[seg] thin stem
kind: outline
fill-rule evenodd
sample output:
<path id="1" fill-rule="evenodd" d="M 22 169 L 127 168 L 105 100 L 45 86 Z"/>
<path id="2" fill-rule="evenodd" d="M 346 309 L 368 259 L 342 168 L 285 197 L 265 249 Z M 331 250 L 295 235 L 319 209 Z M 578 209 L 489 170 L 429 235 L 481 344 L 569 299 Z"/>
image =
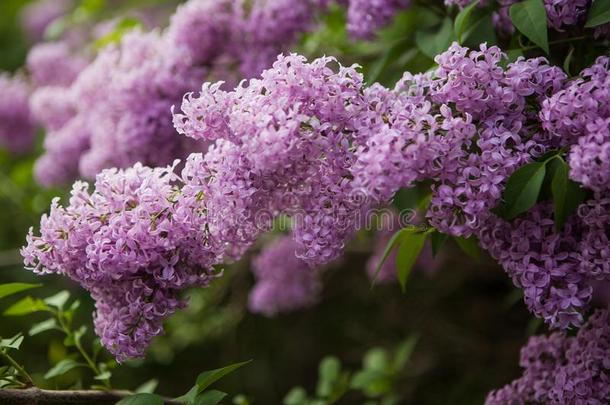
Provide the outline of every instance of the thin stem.
<path id="1" fill-rule="evenodd" d="M 24 385 L 29 386 L 35 386 L 34 382 L 30 374 L 11 357 L 6 351 L 5 349 L 0 350 L 0 355 L 5 358 L 5 360 L 26 380 Z"/>
<path id="2" fill-rule="evenodd" d="M 76 339 L 73 332 L 68 324 L 64 318 L 63 313 L 60 311 L 56 312 L 56 316 L 61 327 L 64 332 L 68 338 L 73 341 L 75 346 L 91 370 L 94 372 L 95 376 L 100 375 L 101 372 L 95 363 L 82 346 L 79 339 Z M 110 382 L 108 378 L 101 380 L 104 385 L 107 389 L 112 389 Z"/>

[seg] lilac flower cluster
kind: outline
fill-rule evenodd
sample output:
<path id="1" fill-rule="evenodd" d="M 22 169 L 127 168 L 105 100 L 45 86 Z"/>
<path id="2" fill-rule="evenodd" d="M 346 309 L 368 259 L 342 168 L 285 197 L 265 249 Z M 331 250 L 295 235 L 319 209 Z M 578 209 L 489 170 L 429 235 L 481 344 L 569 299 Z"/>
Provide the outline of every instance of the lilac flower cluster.
<path id="1" fill-rule="evenodd" d="M 362 39 L 368 39 L 372 37 L 377 30 L 389 22 L 398 11 L 408 8 L 412 0 L 349 0 L 348 13 L 348 24 L 347 28 L 352 37 Z"/>
<path id="2" fill-rule="evenodd" d="M 295 40 L 298 34 L 309 27 L 318 1 L 281 1 L 259 0 L 252 2 L 191 0 L 178 8 L 166 31 L 145 33 L 134 31 L 124 36 L 119 44 L 107 47 L 99 53 L 96 59 L 80 73 L 67 91 L 57 91 L 61 106 L 53 106 L 50 90 L 37 98 L 35 108 L 42 124 L 49 132 L 49 141 L 45 143 L 47 152 L 37 164 L 36 171 L 38 181 L 46 185 L 65 182 L 80 175 L 91 179 L 102 169 L 110 167 L 127 167 L 138 161 L 153 166 L 166 165 L 176 158 L 185 158 L 190 152 L 205 151 L 208 145 L 205 141 L 196 143 L 175 134 L 170 113 L 171 105 L 178 103 L 183 94 L 198 87 L 204 79 L 223 80 L 235 85 L 243 74 L 247 77 L 258 75 L 263 68 L 269 66 L 283 47 Z M 36 81 L 42 84 L 68 84 L 82 68 L 80 61 L 59 57 L 66 49 L 59 44 L 41 46 L 30 55 L 30 66 Z M 71 118 L 53 118 L 59 110 L 63 113 L 71 112 Z M 65 77 L 55 74 L 60 67 Z M 239 72 L 230 66 L 239 65 Z"/>
<path id="3" fill-rule="evenodd" d="M 11 77 L 6 74 L 0 74 L 0 109 L 0 145 L 12 152 L 21 153 L 28 151 L 33 145 L 35 134 L 35 125 L 33 121 L 28 103 L 28 98 L 30 94 L 30 86 L 24 79 L 19 76 L 15 76 Z"/>
<path id="4" fill-rule="evenodd" d="M 27 67 L 32 79 L 37 87 L 50 86 L 69 86 L 86 66 L 88 62 L 84 57 L 72 54 L 68 44 L 64 42 L 49 42 L 38 44 L 31 49 L 27 57 Z"/>
<path id="5" fill-rule="evenodd" d="M 398 189 L 411 187 L 419 181 L 432 180 L 433 197 L 427 216 L 433 226 L 444 233 L 467 237 L 476 233 L 499 201 L 505 180 L 519 167 L 545 152 L 547 146 L 531 138 L 530 132 L 540 125 L 537 116 L 529 110 L 529 103 L 538 103 L 548 94 L 560 89 L 567 77 L 558 68 L 550 66 L 544 59 L 520 59 L 504 68 L 500 67 L 505 57 L 497 47 L 486 48 L 483 44 L 480 51 L 470 51 L 455 44 L 435 59 L 439 66 L 433 74 L 413 76 L 407 73 L 395 89 L 395 104 L 385 113 L 387 122 L 382 129 L 368 139 L 366 144 L 357 152 L 358 160 L 352 169 L 355 179 L 367 193 L 381 200 L 388 200 Z"/>
<path id="6" fill-rule="evenodd" d="M 298 55 L 281 56 L 260 78 L 244 82 L 230 92 L 215 84 L 204 84 L 200 93 L 185 95 L 180 112 L 174 112 L 173 122 L 178 132 L 197 142 L 213 142 L 206 154 L 190 154 L 172 195 L 163 202 L 173 212 L 167 226 L 190 225 L 189 239 L 178 233 L 181 240 L 203 240 L 203 246 L 191 245 L 186 255 L 202 255 L 193 261 L 203 267 L 241 257 L 260 235 L 270 228 L 273 218 L 283 212 L 293 217 L 295 265 L 320 265 L 338 257 L 359 224 L 356 217 L 366 209 L 388 202 L 397 190 L 426 180 L 434 192 L 426 218 L 434 227 L 451 235 L 478 236 L 483 247 L 498 259 L 518 287 L 524 290 L 525 300 L 531 311 L 555 327 L 579 326 L 594 294 L 593 284 L 610 281 L 610 272 L 607 264 L 610 221 L 610 202 L 599 194 L 579 207 L 578 214 L 569 219 L 562 233 L 555 233 L 551 207 L 545 202 L 511 224 L 496 217 L 491 211 L 499 202 L 506 180 L 515 170 L 553 148 L 578 144 L 587 136 L 587 126 L 580 122 L 579 111 L 585 111 L 588 117 L 607 119 L 604 87 L 608 67 L 604 58 L 583 73 L 583 78 L 568 83 L 565 74 L 542 59 L 520 59 L 503 67 L 504 56 L 496 47 L 470 51 L 455 44 L 436 59 L 439 68 L 431 74 L 413 76 L 407 73 L 393 91 L 376 84 L 366 88 L 356 68 L 339 66 L 333 58 L 320 58 L 310 63 Z M 89 235 L 90 218 L 82 220 L 55 207 L 49 220 L 43 218 L 41 238 L 31 235 L 25 253 L 29 265 L 55 266 L 54 271 L 71 274 L 90 259 L 86 255 L 96 251 L 97 239 L 89 237 L 79 241 L 83 247 L 73 251 L 74 243 L 64 244 L 65 232 L 58 232 L 56 222 L 80 221 L 67 235 Z M 126 335 L 112 310 L 99 310 L 98 325 L 107 345 Z M 130 299 L 150 291 L 148 272 L 159 264 L 136 260 L 137 278 L 148 286 L 129 294 Z M 109 171 L 98 179 L 99 190 L 133 173 Z M 145 179 L 147 171 L 137 166 L 140 187 L 136 200 L 151 186 Z M 81 100 L 95 100 L 97 86 L 82 86 Z M 165 234 L 145 245 L 166 252 Z M 130 209 L 107 212 L 109 216 L 131 217 Z M 280 309 L 259 297 L 267 312 Z M 128 343 L 125 348 L 114 352 L 131 357 Z M 179 287 L 174 284 L 171 291 L 159 297 L 162 302 Z M 86 268 L 106 273 L 96 262 Z M 152 326 L 144 335 L 142 342 L 154 335 Z M 74 277 L 92 291 L 95 285 Z M 105 291 L 93 293 L 103 303 Z M 581 89 L 591 93 L 589 99 L 577 92 Z M 74 196 L 71 206 L 83 207 Z M 130 193 L 120 201 L 133 201 Z M 144 301 L 155 304 L 149 293 Z M 114 241 L 121 233 L 103 239 Z M 144 228 L 151 228 L 146 216 Z"/>
<path id="7" fill-rule="evenodd" d="M 610 400 L 610 311 L 600 309 L 595 312 L 575 336 L 570 336 L 563 332 L 558 332 L 548 336 L 536 336 L 531 338 L 526 346 L 522 348 L 520 364 L 524 371 L 523 376 L 501 389 L 490 393 L 486 401 L 486 405 L 527 404 L 585 404 L 598 405 L 607 404 Z"/>
<path id="8" fill-rule="evenodd" d="M 573 179 L 596 191 L 606 191 L 610 186 L 608 174 L 606 169 L 610 163 L 608 152 L 610 138 L 608 132 L 608 119 L 610 119 L 610 57 L 600 57 L 591 67 L 584 70 L 579 77 L 563 90 L 557 93 L 544 102 L 541 114 L 543 126 L 553 143 L 559 147 L 573 145 L 570 151 L 568 162 L 571 168 L 570 175 Z"/>
<path id="9" fill-rule="evenodd" d="M 174 121 L 177 131 L 192 138 L 216 142 L 201 160 L 201 173 L 208 177 L 204 187 L 208 206 L 217 218 L 211 220 L 210 226 L 226 234 L 233 247 L 248 246 L 270 225 L 270 221 L 278 212 L 296 213 L 294 237 L 302 246 L 298 255 L 312 264 L 325 263 L 340 255 L 346 241 L 353 233 L 354 214 L 360 207 L 349 179 L 349 170 L 353 157 L 352 143 L 368 129 L 366 118 L 370 111 L 362 76 L 352 67 L 339 66 L 337 74 L 330 68 L 336 61 L 331 58 L 320 58 L 308 64 L 303 56 L 280 56 L 271 69 L 264 72 L 261 79 L 252 80 L 227 93 L 217 86 L 205 84 L 198 96 L 188 93 L 182 104 L 182 113 L 174 113 Z"/>
<path id="10" fill-rule="evenodd" d="M 137 164 L 126 171 L 113 169 L 104 171 L 97 176 L 93 192 L 89 192 L 87 183 L 79 182 L 74 183 L 68 207 L 62 207 L 55 198 L 49 215 L 41 219 L 41 235 L 35 236 L 31 229 L 27 239 L 28 245 L 22 249 L 26 266 L 41 274 L 55 273 L 65 275 L 76 281 L 89 291 L 96 302 L 95 328 L 103 343 L 120 361 L 130 357 L 141 356 L 152 338 L 161 332 L 163 319 L 185 304 L 178 296 L 178 291 L 191 286 L 206 286 L 214 277 L 212 266 L 222 257 L 222 249 L 212 243 L 205 228 L 205 211 L 195 211 L 188 205 L 193 203 L 189 198 L 180 199 L 180 180 L 173 172 L 175 167 L 152 169 Z"/>
<path id="11" fill-rule="evenodd" d="M 280 237 L 265 247 L 261 253 L 252 260 L 252 268 L 257 280 L 256 284 L 250 292 L 248 306 L 251 312 L 272 316 L 280 313 L 289 312 L 314 305 L 318 300 L 321 287 L 318 271 L 310 267 L 307 263 L 296 256 L 299 246 L 289 235 Z"/>

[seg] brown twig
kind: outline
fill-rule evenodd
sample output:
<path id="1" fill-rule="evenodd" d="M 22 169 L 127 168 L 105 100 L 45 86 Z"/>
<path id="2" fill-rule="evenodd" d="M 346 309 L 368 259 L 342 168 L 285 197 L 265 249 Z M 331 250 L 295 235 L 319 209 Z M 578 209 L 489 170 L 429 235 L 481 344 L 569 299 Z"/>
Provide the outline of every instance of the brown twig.
<path id="1" fill-rule="evenodd" d="M 84 390 L 74 391 L 45 390 L 37 388 L 30 388 L 26 389 L 0 389 L 0 404 L 5 405 L 113 405 L 125 397 L 133 394 L 133 392 L 120 390 L 104 391 Z M 170 399 L 164 399 L 165 405 L 178 405 L 183 403 Z"/>

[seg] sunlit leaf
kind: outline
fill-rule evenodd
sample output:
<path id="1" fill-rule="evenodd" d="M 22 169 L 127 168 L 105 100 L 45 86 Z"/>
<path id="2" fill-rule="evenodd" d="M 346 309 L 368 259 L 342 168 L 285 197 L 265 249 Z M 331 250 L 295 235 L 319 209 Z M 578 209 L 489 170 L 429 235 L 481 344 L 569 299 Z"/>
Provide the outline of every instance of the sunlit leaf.
<path id="1" fill-rule="evenodd" d="M 0 299 L 10 296 L 17 293 L 42 286 L 42 284 L 38 284 L 22 283 L 16 282 L 14 283 L 0 284 Z"/>
<path id="2" fill-rule="evenodd" d="M 64 359 L 59 362 L 44 375 L 44 379 L 50 379 L 64 374 L 74 369 L 83 365 L 79 363 L 72 359 Z"/>
<path id="3" fill-rule="evenodd" d="M 414 229 L 409 232 L 405 232 L 401 237 L 396 258 L 396 267 L 398 280 L 404 293 L 406 287 L 406 283 L 413 267 L 418 257 L 422 250 L 428 235 L 428 232 L 423 232 Z"/>
<path id="4" fill-rule="evenodd" d="M 59 327 L 55 318 L 51 318 L 46 320 L 39 323 L 34 324 L 30 329 L 28 333 L 30 336 L 34 336 L 43 332 L 51 330 L 61 330 Z"/>
<path id="5" fill-rule="evenodd" d="M 455 19 L 454 28 L 455 34 L 459 43 L 462 43 L 462 35 L 470 23 L 472 13 L 475 8 L 479 3 L 479 0 L 475 0 L 467 6 L 462 9 L 458 14 Z"/>
<path id="6" fill-rule="evenodd" d="M 4 311 L 3 315 L 8 316 L 22 316 L 41 311 L 49 311 L 49 307 L 42 300 L 28 296 L 27 296 L 14 304 Z"/>

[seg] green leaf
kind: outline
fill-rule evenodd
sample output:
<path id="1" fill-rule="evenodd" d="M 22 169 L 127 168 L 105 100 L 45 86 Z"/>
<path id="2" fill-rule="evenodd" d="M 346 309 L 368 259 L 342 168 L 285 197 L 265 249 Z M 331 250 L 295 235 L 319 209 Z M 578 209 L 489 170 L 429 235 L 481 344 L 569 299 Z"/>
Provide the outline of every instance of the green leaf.
<path id="1" fill-rule="evenodd" d="M 27 296 L 14 304 L 4 311 L 3 315 L 8 316 L 22 316 L 41 311 L 50 311 L 49 307 L 44 303 L 44 301 Z"/>
<path id="2" fill-rule="evenodd" d="M 570 45 L 570 51 L 569 51 L 563 64 L 563 69 L 568 76 L 571 76 L 570 69 L 570 68 L 575 50 L 574 46 Z"/>
<path id="3" fill-rule="evenodd" d="M 547 15 L 546 11 L 542 0 L 526 0 L 513 4 L 510 8 L 509 13 L 512 21 L 516 28 L 524 35 L 537 45 L 541 47 L 547 54 L 549 53 Z"/>
<path id="4" fill-rule="evenodd" d="M 31 336 L 34 336 L 43 332 L 55 329 L 57 330 L 61 330 L 58 325 L 55 318 L 51 318 L 46 320 L 39 323 L 34 324 L 30 329 L 28 333 L 30 337 Z"/>
<path id="5" fill-rule="evenodd" d="M 20 333 L 9 339 L 4 339 L 0 340 L 0 348 L 8 348 L 18 350 L 20 347 L 24 339 L 24 336 Z"/>
<path id="6" fill-rule="evenodd" d="M 386 246 L 379 262 L 375 271 L 375 274 L 373 278 L 372 285 L 374 285 L 380 272 L 383 265 L 391 253 L 401 240 L 402 236 L 405 232 L 408 232 L 408 228 L 403 228 L 395 233 L 391 238 Z"/>
<path id="7" fill-rule="evenodd" d="M 365 355 L 363 361 L 364 368 L 367 369 L 379 371 L 384 371 L 388 368 L 389 362 L 389 358 L 388 354 L 385 349 L 379 348 L 373 348 L 368 351 Z"/>
<path id="8" fill-rule="evenodd" d="M 455 241 L 463 252 L 464 252 L 470 257 L 476 261 L 479 261 L 481 256 L 479 247 L 477 239 L 474 237 L 465 238 L 463 237 L 454 237 Z"/>
<path id="9" fill-rule="evenodd" d="M 477 19 L 471 17 L 474 21 L 462 35 L 463 45 L 474 49 L 478 47 L 481 43 L 486 42 L 489 46 L 498 44 L 492 17 L 492 15 L 487 12 Z"/>
<path id="10" fill-rule="evenodd" d="M 283 403 L 285 405 L 303 405 L 307 404 L 307 393 L 304 388 L 300 387 L 293 387 L 287 394 L 284 398 Z"/>
<path id="11" fill-rule="evenodd" d="M 585 27 L 595 27 L 605 23 L 610 22 L 610 0 L 594 0 L 589 11 L 588 18 Z"/>
<path id="12" fill-rule="evenodd" d="M 398 58 L 410 48 L 412 44 L 410 38 L 403 38 L 398 40 L 392 45 L 384 52 L 382 57 L 374 64 L 369 75 L 367 82 L 370 84 L 377 82 L 383 73 L 387 68 L 390 64 Z"/>
<path id="13" fill-rule="evenodd" d="M 116 26 L 113 31 L 102 37 L 96 40 L 93 45 L 94 49 L 100 49 L 106 46 L 111 44 L 120 42 L 123 36 L 128 32 L 136 28 L 143 26 L 142 22 L 138 19 L 134 17 L 126 17 L 121 20 Z"/>
<path id="14" fill-rule="evenodd" d="M 431 245 L 432 253 L 433 257 L 437 257 L 436 256 L 445 243 L 448 238 L 448 235 L 441 233 L 437 231 L 434 231 L 431 235 Z"/>
<path id="15" fill-rule="evenodd" d="M 110 379 L 112 377 L 112 373 L 109 371 L 104 371 L 94 377 L 94 379 L 99 380 L 101 381 Z"/>
<path id="16" fill-rule="evenodd" d="M 433 59 L 439 54 L 445 51 L 451 44 L 454 39 L 453 24 L 450 18 L 446 17 L 436 32 L 431 32 L 424 30 L 417 31 L 415 37 L 415 41 L 419 49 L 427 56 Z"/>
<path id="17" fill-rule="evenodd" d="M 330 356 L 322 360 L 319 366 L 319 378 L 316 390 L 317 395 L 320 397 L 326 397 L 332 394 L 334 385 L 337 379 L 339 378 L 341 370 L 341 363 L 336 357 Z"/>
<path id="18" fill-rule="evenodd" d="M 176 398 L 177 401 L 182 401 L 188 404 L 193 404 L 198 394 L 202 392 L 212 384 L 227 375 L 251 362 L 252 360 L 247 361 L 234 364 L 221 368 L 200 373 L 197 378 L 196 385 L 190 389 L 187 393 L 180 397 Z"/>
<path id="19" fill-rule="evenodd" d="M 64 290 L 52 296 L 45 299 L 44 300 L 45 303 L 60 310 L 62 310 L 67 301 L 69 300 L 70 296 L 69 292 Z"/>
<path id="20" fill-rule="evenodd" d="M 462 9 L 458 14 L 455 19 L 454 28 L 455 34 L 459 43 L 462 43 L 462 36 L 470 22 L 470 18 L 474 9 L 478 4 L 480 0 L 475 0 L 467 6 Z"/>
<path id="21" fill-rule="evenodd" d="M 64 359 L 59 362 L 44 375 L 44 379 L 50 379 L 62 375 L 75 368 L 83 366 L 83 365 L 79 363 L 72 359 Z"/>
<path id="22" fill-rule="evenodd" d="M 154 378 L 140 385 L 135 391 L 137 393 L 154 393 L 157 387 L 159 382 L 158 380 Z"/>
<path id="23" fill-rule="evenodd" d="M 419 338 L 417 336 L 413 335 L 406 340 L 397 347 L 393 360 L 392 365 L 394 372 L 398 372 L 402 370 L 410 359 Z"/>
<path id="24" fill-rule="evenodd" d="M 569 168 L 566 162 L 562 158 L 558 157 L 551 162 L 554 167 L 551 186 L 554 208 L 555 230 L 560 231 L 568 218 L 584 200 L 585 196 L 584 190 L 576 183 L 569 179 L 568 174 Z"/>
<path id="25" fill-rule="evenodd" d="M 0 284 L 0 299 L 7 297 L 14 294 L 34 288 L 42 287 L 42 284 L 38 284 L 22 283 L 17 282 L 15 283 Z"/>
<path id="26" fill-rule="evenodd" d="M 158 395 L 149 393 L 138 393 L 124 398 L 115 405 L 164 405 L 164 399 Z"/>
<path id="27" fill-rule="evenodd" d="M 527 211 L 536 204 L 546 172 L 545 166 L 545 162 L 534 162 L 526 165 L 520 168 L 512 174 L 508 180 L 503 193 L 503 206 L 500 210 L 503 217 L 510 220 L 522 213 Z"/>
<path id="28" fill-rule="evenodd" d="M 221 368 L 209 371 L 204 372 L 198 375 L 197 382 L 198 392 L 201 392 L 217 381 L 229 374 L 246 365 L 250 363 L 252 360 L 247 361 L 234 364 Z"/>
<path id="29" fill-rule="evenodd" d="M 407 281 L 413 267 L 425 243 L 428 233 L 412 229 L 410 232 L 406 232 L 402 235 L 396 258 L 396 263 L 398 279 L 402 290 L 405 291 Z"/>
<path id="30" fill-rule="evenodd" d="M 215 390 L 210 390 L 200 394 L 195 398 L 194 405 L 216 405 L 220 403 L 228 394 L 221 391 Z"/>

